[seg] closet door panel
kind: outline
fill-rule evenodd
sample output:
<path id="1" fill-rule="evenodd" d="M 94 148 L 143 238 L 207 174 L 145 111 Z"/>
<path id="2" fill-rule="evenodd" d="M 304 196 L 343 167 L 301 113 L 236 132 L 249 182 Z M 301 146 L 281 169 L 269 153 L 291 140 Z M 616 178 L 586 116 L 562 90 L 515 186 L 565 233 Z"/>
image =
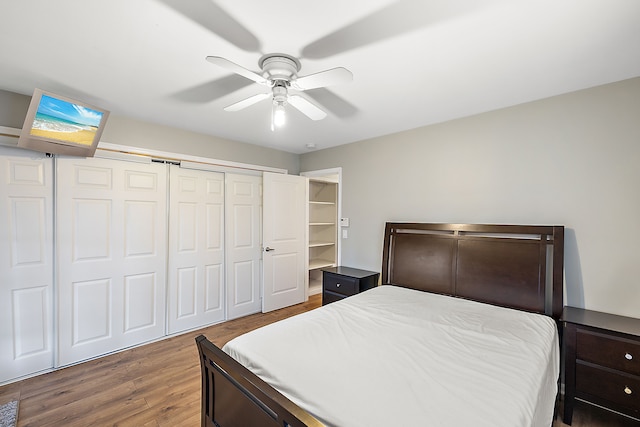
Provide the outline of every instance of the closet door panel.
<path id="1" fill-rule="evenodd" d="M 224 282 L 224 173 L 186 169 L 175 166 L 170 166 L 170 188 L 168 286 L 168 333 L 175 333 L 215 323 L 226 319 L 223 302 Z"/>
<path id="2" fill-rule="evenodd" d="M 111 307 L 113 303 L 112 281 L 108 279 L 96 280 L 80 281 L 72 283 L 72 288 L 73 295 L 72 302 L 73 306 L 72 331 L 72 342 L 74 346 L 85 345 L 110 338 L 112 334 L 111 320 L 112 316 Z"/>
<path id="3" fill-rule="evenodd" d="M 37 153 L 0 146 L 0 234 L 4 237 L 0 249 L 0 334 L 3 338 L 0 345 L 0 383 L 53 367 L 53 309 L 52 305 L 53 277 L 53 186 L 52 182 L 53 160 Z"/>
<path id="4" fill-rule="evenodd" d="M 63 158 L 56 158 L 57 181 L 58 273 L 58 366 L 66 365 L 158 338 L 165 334 L 166 217 L 166 165 L 152 163 L 141 163 L 92 158 Z"/>
<path id="5" fill-rule="evenodd" d="M 197 276 L 196 268 L 190 267 L 177 269 L 177 277 L 178 279 L 176 291 L 171 293 L 172 297 L 175 293 L 175 302 L 177 302 L 177 311 L 176 318 L 180 321 L 197 315 L 197 299 L 196 295 L 197 283 Z M 170 296 L 169 303 L 171 304 L 174 302 Z"/>
<path id="6" fill-rule="evenodd" d="M 257 176 L 234 174 L 226 174 L 227 198 L 226 196 L 227 240 L 227 289 L 226 302 L 228 319 L 232 319 L 261 311 L 261 292 L 262 224 L 262 176 Z"/>
<path id="7" fill-rule="evenodd" d="M 210 176 L 207 180 L 207 192 L 212 201 L 205 206 L 206 220 L 206 251 L 208 254 L 208 260 L 204 267 L 205 283 L 204 312 L 218 320 L 224 320 L 224 308 L 223 304 L 224 284 L 224 264 L 225 254 L 224 237 L 225 233 L 224 216 L 224 174 L 219 174 L 214 181 Z M 218 319 L 218 315 L 223 316 Z"/>
<path id="8" fill-rule="evenodd" d="M 222 303 L 224 287 L 224 276 L 223 265 L 221 264 L 205 265 L 205 306 L 204 311 L 207 313 L 219 313 L 225 311 Z"/>
<path id="9" fill-rule="evenodd" d="M 155 272 L 125 276 L 124 282 L 124 312 L 125 316 L 123 329 L 125 334 L 130 333 L 147 328 L 152 328 L 158 318 L 157 310 L 163 310 L 165 307 L 157 307 L 155 303 L 155 295 L 164 292 L 163 282 L 159 284 Z"/>

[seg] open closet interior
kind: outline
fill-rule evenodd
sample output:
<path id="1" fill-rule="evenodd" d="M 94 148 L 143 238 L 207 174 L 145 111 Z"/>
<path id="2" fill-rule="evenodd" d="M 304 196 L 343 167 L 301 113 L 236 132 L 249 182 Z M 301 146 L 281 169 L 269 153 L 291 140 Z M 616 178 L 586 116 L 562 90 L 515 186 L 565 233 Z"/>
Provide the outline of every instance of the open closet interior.
<path id="1" fill-rule="evenodd" d="M 339 199 L 339 191 L 340 171 L 336 170 L 309 172 L 309 230 L 309 294 L 313 295 L 322 292 L 322 268 L 333 267 L 339 264 Z"/>

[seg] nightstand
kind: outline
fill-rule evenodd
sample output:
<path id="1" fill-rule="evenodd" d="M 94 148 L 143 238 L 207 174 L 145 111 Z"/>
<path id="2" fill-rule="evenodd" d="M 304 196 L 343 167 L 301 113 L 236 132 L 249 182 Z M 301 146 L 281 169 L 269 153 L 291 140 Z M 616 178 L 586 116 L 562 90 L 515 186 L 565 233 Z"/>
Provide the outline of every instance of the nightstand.
<path id="1" fill-rule="evenodd" d="M 640 319 L 626 317 L 565 306 L 561 320 L 564 328 L 563 341 L 563 354 L 565 366 L 565 389 L 563 423 L 571 425 L 574 401 L 577 398 L 635 418 L 640 418 Z"/>
<path id="2" fill-rule="evenodd" d="M 378 286 L 379 273 L 342 266 L 323 269 L 323 283 L 322 304 L 325 305 L 372 288 Z"/>

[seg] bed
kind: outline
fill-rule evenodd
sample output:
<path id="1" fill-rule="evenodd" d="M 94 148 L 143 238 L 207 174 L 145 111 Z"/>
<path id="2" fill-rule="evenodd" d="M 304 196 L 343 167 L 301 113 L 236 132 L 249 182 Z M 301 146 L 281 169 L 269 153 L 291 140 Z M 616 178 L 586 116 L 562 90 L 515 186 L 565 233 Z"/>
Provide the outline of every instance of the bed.
<path id="1" fill-rule="evenodd" d="M 349 427 L 382 425 L 495 426 L 551 426 L 553 418 L 559 378 L 559 343 L 558 320 L 562 312 L 564 232 L 563 226 L 400 223 L 385 224 L 381 286 L 242 335 L 220 349 L 203 336 L 196 337 L 201 358 L 202 376 L 202 426 L 334 426 Z"/>

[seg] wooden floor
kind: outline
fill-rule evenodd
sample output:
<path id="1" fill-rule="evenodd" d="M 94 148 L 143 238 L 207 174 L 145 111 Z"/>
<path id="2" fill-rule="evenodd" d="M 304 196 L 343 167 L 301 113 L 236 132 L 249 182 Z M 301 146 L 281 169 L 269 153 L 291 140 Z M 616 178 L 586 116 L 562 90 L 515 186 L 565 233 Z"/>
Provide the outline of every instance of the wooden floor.
<path id="1" fill-rule="evenodd" d="M 316 307 L 320 305 L 320 294 L 312 297 L 306 303 L 269 313 L 249 316 L 132 349 L 36 377 L 0 387 L 0 403 L 19 398 L 18 427 L 73 426 L 198 426 L 200 422 L 200 368 L 195 340 L 196 336 L 202 333 L 217 345 L 221 346 L 229 340 L 247 331 Z M 580 403 L 575 409 L 573 427 L 616 427 L 639 426 L 636 422 Z M 566 426 L 557 420 L 553 427 Z"/>
<path id="2" fill-rule="evenodd" d="M 308 310 L 321 305 L 321 295 L 309 297 L 309 302 L 265 314 L 252 315 L 121 352 L 25 380 L 0 387 L 0 403 L 19 398 L 18 427 L 36 426 L 40 427 L 53 426 L 77 427 L 98 426 L 198 426 L 200 422 L 200 366 L 195 337 L 202 333 L 218 346 L 247 331 Z"/>
<path id="3" fill-rule="evenodd" d="M 574 412 L 571 427 L 636 427 L 640 426 L 640 421 L 610 412 L 592 405 L 578 401 L 574 407 Z M 559 419 L 555 420 L 553 427 L 563 427 L 568 426 L 561 421 L 560 416 Z"/>

